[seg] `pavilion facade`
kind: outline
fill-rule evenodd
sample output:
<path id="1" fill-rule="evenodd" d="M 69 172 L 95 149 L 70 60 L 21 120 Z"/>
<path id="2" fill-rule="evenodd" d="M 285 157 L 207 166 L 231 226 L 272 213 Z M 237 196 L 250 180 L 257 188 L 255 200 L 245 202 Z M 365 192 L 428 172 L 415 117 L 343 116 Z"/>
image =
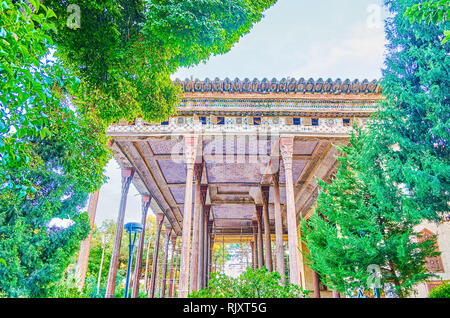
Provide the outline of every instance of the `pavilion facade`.
<path id="1" fill-rule="evenodd" d="M 333 291 L 327 291 L 320 283 L 320 278 L 304 262 L 302 252 L 308 252 L 301 240 L 300 218 L 309 218 L 318 193 L 317 178 L 328 181 L 337 167 L 337 145 L 347 144 L 353 125 L 364 125 L 382 97 L 378 81 L 301 80 L 289 79 L 280 80 L 192 80 L 176 81 L 183 89 L 183 96 L 176 115 L 163 123 L 148 123 L 137 117 L 133 122 L 120 121 L 108 128 L 107 133 L 112 139 L 111 147 L 115 158 L 122 169 L 122 195 L 118 218 L 116 237 L 110 268 L 106 297 L 113 297 L 128 187 L 132 182 L 142 196 L 143 224 L 150 207 L 157 216 L 158 232 L 156 246 L 163 223 L 166 230 L 164 267 L 173 260 L 175 250 L 180 254 L 179 275 L 174 285 L 173 273 L 168 273 L 170 296 L 187 297 L 189 292 L 207 286 L 212 263 L 212 248 L 214 241 L 229 242 L 248 242 L 251 246 L 252 267 L 257 268 L 264 266 L 270 271 L 279 271 L 283 278 L 306 289 L 313 290 L 316 297 L 331 297 Z M 140 237 L 135 275 L 139 276 L 144 238 Z M 288 254 L 287 269 L 283 259 Z M 153 274 L 150 284 L 155 284 Z"/>

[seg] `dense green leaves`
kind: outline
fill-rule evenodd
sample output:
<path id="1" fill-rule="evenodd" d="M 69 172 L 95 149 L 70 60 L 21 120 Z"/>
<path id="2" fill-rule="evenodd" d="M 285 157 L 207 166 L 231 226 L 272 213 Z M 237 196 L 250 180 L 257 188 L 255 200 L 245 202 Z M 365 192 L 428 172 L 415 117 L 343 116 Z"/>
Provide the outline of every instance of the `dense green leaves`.
<path id="1" fill-rule="evenodd" d="M 272 4 L 274 0 L 179 1 L 117 0 L 43 1 L 3 0 L 0 9 L 0 257 L 7 265 L 0 264 L 0 294 L 8 296 L 24 296 L 41 297 L 61 295 L 59 281 L 88 230 L 88 223 L 83 210 L 89 193 L 98 189 L 104 181 L 103 168 L 110 157 L 105 130 L 109 124 L 123 118 L 130 120 L 140 116 L 149 121 L 161 121 L 174 113 L 181 89 L 170 80 L 170 76 L 179 66 L 190 66 L 216 54 L 224 53 L 263 16 L 261 12 Z M 76 224 L 55 233 L 46 230 L 48 223 L 56 217 L 72 220 Z"/>
<path id="2" fill-rule="evenodd" d="M 412 5 L 411 7 L 407 9 L 404 15 L 409 18 L 410 23 L 414 23 L 416 21 L 424 21 L 428 23 L 434 23 L 434 24 L 450 20 L 450 0 L 431 0 L 425 2 Z M 445 29 L 444 34 L 444 38 L 441 43 L 444 44 L 450 39 L 450 31 Z"/>
<path id="3" fill-rule="evenodd" d="M 191 298 L 292 298 L 307 297 L 309 292 L 303 289 L 297 285 L 281 282 L 281 275 L 277 272 L 270 272 L 264 267 L 261 269 L 253 270 L 249 268 L 237 278 L 231 278 L 219 272 L 213 272 L 209 281 L 209 286 L 204 289 L 192 292 L 189 296 Z"/>
<path id="4" fill-rule="evenodd" d="M 108 124 L 123 118 L 131 120 L 139 116 L 148 121 L 161 121 L 173 114 L 181 91 L 170 79 L 170 75 L 181 66 L 191 66 L 207 59 L 212 55 L 226 53 L 242 35 L 248 32 L 253 24 L 262 18 L 262 12 L 276 1 L 272 0 L 259 1 L 233 0 L 216 1 L 212 0 L 178 0 L 155 1 L 148 0 L 126 1 L 85 1 L 68 1 L 79 6 L 81 14 L 81 26 L 75 30 L 67 28 L 65 19 L 60 19 L 56 38 L 59 56 L 82 80 L 80 94 L 86 102 L 79 106 L 85 111 L 93 112 Z M 48 0 L 44 2 L 60 16 L 66 16 L 66 2 Z"/>
<path id="5" fill-rule="evenodd" d="M 450 298 L 450 285 L 449 283 L 445 283 L 435 288 L 430 292 L 429 297 L 430 298 Z"/>
<path id="6" fill-rule="evenodd" d="M 372 170 L 368 174 L 370 163 L 366 159 L 368 136 L 362 133 L 351 137 L 351 146 L 341 147 L 342 155 L 339 159 L 339 168 L 331 184 L 320 181 L 321 190 L 318 196 L 316 211 L 308 221 L 303 221 L 305 241 L 311 254 L 306 256 L 312 268 L 321 275 L 325 284 L 331 288 L 352 296 L 359 287 L 369 290 L 374 287 L 380 288 L 389 285 L 395 285 L 396 291 L 401 296 L 407 295 L 415 284 L 429 277 L 424 266 L 426 257 L 434 254 L 433 244 L 429 241 L 418 243 L 411 239 L 416 223 L 404 217 L 406 208 L 402 199 L 401 191 L 387 181 L 384 174 Z M 380 281 L 376 281 L 372 269 L 379 268 Z"/>
<path id="7" fill-rule="evenodd" d="M 442 32 L 448 25 L 448 21 L 437 25 L 416 23 L 411 26 L 405 15 L 407 8 L 422 2 L 417 0 L 384 0 L 391 15 L 386 22 L 387 51 L 382 83 L 384 100 L 380 104 L 380 109 L 367 128 L 351 138 L 351 147 L 343 147 L 338 172 L 330 185 L 322 182 L 315 213 L 305 226 L 306 239 L 311 255 L 310 260 L 312 268 L 318 272 L 329 286 L 343 292 L 349 292 L 361 286 L 367 289 L 373 285 L 373 275 L 367 270 L 372 264 L 380 268 L 380 286 L 394 285 L 398 296 L 407 296 L 416 285 L 430 275 L 424 267 L 425 258 L 434 255 L 432 240 L 417 244 L 415 226 L 425 220 L 438 221 L 444 212 L 448 211 L 450 199 L 450 171 L 448 147 L 450 119 L 449 94 L 450 63 L 448 43 L 441 45 Z"/>

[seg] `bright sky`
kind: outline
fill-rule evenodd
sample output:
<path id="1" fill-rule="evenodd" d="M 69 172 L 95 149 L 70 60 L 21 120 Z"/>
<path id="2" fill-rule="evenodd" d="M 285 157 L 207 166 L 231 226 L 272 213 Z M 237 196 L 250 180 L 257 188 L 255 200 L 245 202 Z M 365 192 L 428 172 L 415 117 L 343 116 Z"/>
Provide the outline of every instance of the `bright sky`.
<path id="1" fill-rule="evenodd" d="M 265 12 L 265 17 L 225 55 L 213 57 L 205 63 L 189 69 L 182 69 L 173 75 L 172 79 L 192 77 L 201 79 L 208 78 L 255 78 L 281 79 L 285 77 L 324 79 L 331 78 L 370 80 L 380 78 L 383 64 L 383 54 L 385 41 L 383 26 L 383 12 L 381 8 L 382 0 L 322 0 L 318 1 L 302 0 L 279 0 L 274 6 Z M 106 174 L 109 178 L 108 182 L 101 187 L 95 223 L 99 225 L 106 219 L 116 220 L 121 196 L 121 180 L 119 165 L 113 160 L 106 166 Z M 125 222 L 140 221 L 140 195 L 132 185 L 128 197 Z"/>

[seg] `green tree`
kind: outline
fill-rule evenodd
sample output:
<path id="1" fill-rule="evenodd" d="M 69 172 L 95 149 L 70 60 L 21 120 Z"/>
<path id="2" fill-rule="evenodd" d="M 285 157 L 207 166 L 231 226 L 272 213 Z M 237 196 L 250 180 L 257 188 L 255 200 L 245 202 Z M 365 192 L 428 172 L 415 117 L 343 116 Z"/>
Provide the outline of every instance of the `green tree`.
<path id="1" fill-rule="evenodd" d="M 450 298 L 450 284 L 446 282 L 439 286 L 435 288 L 430 292 L 429 297 L 430 298 Z"/>
<path id="2" fill-rule="evenodd" d="M 212 252 L 213 254 L 212 259 L 213 267 L 214 265 L 213 270 L 221 270 L 225 264 L 230 258 L 230 254 L 226 245 L 220 244 L 215 243 L 213 246 L 213 250 Z"/>
<path id="3" fill-rule="evenodd" d="M 383 169 L 391 181 L 404 188 L 408 195 L 404 195 L 404 201 L 408 208 L 405 217 L 419 221 L 424 219 L 439 220 L 442 212 L 448 211 L 450 199 L 450 172 L 448 143 L 450 139 L 450 100 L 450 72 L 449 43 L 440 46 L 443 30 L 449 26 L 449 21 L 438 25 L 432 24 L 416 23 L 411 26 L 404 14 L 409 6 L 422 2 L 414 0 L 386 0 L 386 5 L 393 16 L 386 21 L 386 36 L 388 41 L 385 65 L 383 72 L 382 86 L 384 99 L 381 103 L 379 113 L 371 126 L 372 138 L 368 139 L 368 148 L 374 148 L 367 153 L 367 161 L 380 163 L 372 169 Z"/>
<path id="4" fill-rule="evenodd" d="M 2 111 L 0 119 L 0 256 L 8 266 L 0 266 L 0 294 L 10 296 L 46 297 L 54 295 L 66 269 L 88 231 L 86 214 L 81 213 L 89 193 L 97 190 L 105 180 L 103 169 L 110 155 L 104 130 L 110 123 L 122 118 L 133 119 L 138 116 L 150 121 L 162 120 L 174 112 L 181 89 L 170 80 L 170 76 L 179 66 L 189 66 L 206 59 L 211 55 L 224 53 L 263 16 L 261 12 L 275 1 L 249 1 L 245 0 L 211 1 L 78 1 L 73 3 L 81 8 L 81 27 L 73 30 L 67 27 L 67 10 L 71 1 L 4 0 L 0 7 L 0 107 Z M 76 224 L 52 233 L 46 230 L 46 224 L 55 217 L 68 217 Z M 51 58 L 51 48 L 56 49 L 57 60 Z"/>
<path id="5" fill-rule="evenodd" d="M 262 12 L 273 4 L 276 0 L 226 0 L 222 1 L 210 0 L 140 0 L 66 1 L 44 0 L 45 4 L 54 10 L 58 17 L 58 33 L 52 34 L 58 47 L 57 54 L 82 81 L 79 93 L 83 98 L 78 107 L 84 111 L 94 113 L 108 124 L 123 118 L 130 121 L 139 116 L 150 122 L 162 121 L 174 113 L 181 91 L 180 87 L 171 81 L 170 75 L 180 67 L 187 67 L 195 65 L 213 55 L 226 53 L 241 36 L 249 31 L 254 24 L 262 18 Z M 80 28 L 72 29 L 67 27 L 67 7 L 70 3 L 80 7 Z"/>
<path id="6" fill-rule="evenodd" d="M 48 34 L 49 30 L 55 30 L 55 16 L 53 11 L 40 4 L 38 0 L 28 1 L 20 1 L 4 0 L 0 6 L 0 124 L 0 189 L 7 189 L 17 192 L 22 196 L 35 192 L 28 174 L 17 167 L 28 168 L 40 161 L 29 142 L 30 138 L 37 141 L 52 134 L 46 108 L 50 107 L 57 108 L 60 103 L 59 96 L 76 85 L 74 78 L 69 76 L 61 63 L 51 62 L 46 58 L 53 43 L 52 39 Z"/>
<path id="7" fill-rule="evenodd" d="M 338 157 L 339 167 L 330 185 L 319 179 L 320 190 L 315 211 L 309 220 L 302 222 L 306 243 L 310 252 L 307 258 L 312 268 L 321 275 L 326 285 L 343 293 L 351 295 L 356 289 L 363 287 L 368 290 L 374 287 L 379 288 L 387 284 L 394 285 L 398 295 L 402 297 L 407 296 L 415 284 L 429 278 L 424 266 L 426 257 L 435 255 L 432 240 L 419 243 L 411 239 L 415 234 L 414 227 L 417 223 L 404 217 L 405 204 L 402 200 L 401 190 L 387 180 L 383 174 L 375 174 L 369 169 L 365 154 L 368 138 L 367 134 L 352 135 L 350 141 L 351 145 L 341 147 L 342 156 Z M 376 267 L 380 269 L 376 278 L 373 271 Z"/>
<path id="8" fill-rule="evenodd" d="M 89 230 L 89 223 L 84 209 L 87 197 L 97 184 L 103 182 L 103 169 L 97 168 L 105 165 L 106 144 L 101 134 L 91 122 L 73 114 L 70 110 L 59 107 L 47 107 L 46 112 L 52 134 L 41 140 L 39 136 L 25 138 L 35 157 L 40 159 L 26 168 L 17 166 L 9 171 L 13 175 L 22 175 L 28 180 L 32 181 L 33 193 L 25 196 L 9 187 L 2 187 L 0 194 L 0 257 L 6 261 L 7 267 L 0 266 L 0 290 L 5 292 L 9 297 L 23 296 L 28 297 L 52 297 L 54 284 L 63 277 L 63 273 L 71 262 L 79 247 L 81 240 L 85 238 Z M 69 227 L 52 229 L 48 223 L 56 218 L 67 220 Z"/>
<path id="9" fill-rule="evenodd" d="M 92 238 L 85 287 L 83 293 L 91 297 L 103 297 L 106 290 L 106 286 L 115 233 L 116 224 L 115 221 L 110 220 L 105 222 L 99 227 L 95 227 Z M 153 242 L 156 234 L 156 222 L 154 217 L 149 215 L 147 218 L 145 241 L 142 261 L 141 274 L 143 275 L 145 271 L 145 263 L 148 252 L 150 263 L 153 255 L 153 248 L 147 249 L 148 241 Z M 123 235 L 119 259 L 119 266 L 122 276 L 119 275 L 118 281 L 122 280 L 126 271 L 128 259 L 128 236 Z M 105 249 L 100 280 L 100 287 L 98 295 L 97 293 L 97 286 L 103 249 Z M 118 297 L 123 297 L 123 291 L 117 283 Z M 151 262 L 149 265 L 150 269 L 147 274 L 151 275 Z M 135 265 L 135 258 L 133 261 L 133 269 Z M 137 256 L 135 251 L 134 256 Z"/>
<path id="10" fill-rule="evenodd" d="M 407 9 L 404 15 L 409 18 L 410 22 L 413 23 L 417 20 L 418 22 L 424 21 L 428 23 L 439 23 L 444 22 L 450 20 L 450 0 L 431 0 L 421 3 L 415 4 Z M 450 38 L 450 30 L 444 30 L 444 38 L 441 43 L 443 44 L 447 42 Z"/>
<path id="11" fill-rule="evenodd" d="M 281 283 L 281 275 L 277 272 L 269 272 L 265 267 L 253 271 L 250 267 L 237 278 L 232 278 L 220 273 L 212 273 L 208 288 L 192 292 L 189 296 L 191 298 L 292 298 L 307 297 L 309 292 L 294 284 L 286 283 Z"/>
<path id="12" fill-rule="evenodd" d="M 330 285 L 343 292 L 359 285 L 365 286 L 370 273 L 365 271 L 369 264 L 380 265 L 382 274 L 381 282 L 395 284 L 398 295 L 406 296 L 414 286 L 428 275 L 423 267 L 424 259 L 431 254 L 430 241 L 418 245 L 408 237 L 415 237 L 414 226 L 425 220 L 437 221 L 448 208 L 450 189 L 449 184 L 450 172 L 448 147 L 449 133 L 449 80 L 450 60 L 448 56 L 449 43 L 441 45 L 442 33 L 448 26 L 448 21 L 438 24 L 415 23 L 411 26 L 405 13 L 409 7 L 422 2 L 417 0 L 384 0 L 391 16 L 386 20 L 387 53 L 382 82 L 383 96 L 378 113 L 369 123 L 367 130 L 359 139 L 352 136 L 352 148 L 344 148 L 344 157 L 340 158 L 340 167 L 331 185 L 327 185 L 322 182 L 316 212 L 309 222 L 307 241 L 311 254 L 312 267 L 320 273 Z M 334 257 L 328 257 L 324 250 Z"/>

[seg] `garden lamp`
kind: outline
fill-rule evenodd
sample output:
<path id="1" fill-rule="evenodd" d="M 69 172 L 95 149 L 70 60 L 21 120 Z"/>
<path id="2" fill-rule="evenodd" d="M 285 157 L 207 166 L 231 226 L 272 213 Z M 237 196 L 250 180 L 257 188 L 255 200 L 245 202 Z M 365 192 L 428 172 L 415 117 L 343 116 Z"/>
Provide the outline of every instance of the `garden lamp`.
<path id="1" fill-rule="evenodd" d="M 124 298 L 128 298 L 129 284 L 131 268 L 133 256 L 133 252 L 136 239 L 138 233 L 142 232 L 143 226 L 139 223 L 135 222 L 131 222 L 124 225 L 125 232 L 126 231 L 129 235 L 129 256 L 127 270 L 126 279 L 125 294 Z"/>

